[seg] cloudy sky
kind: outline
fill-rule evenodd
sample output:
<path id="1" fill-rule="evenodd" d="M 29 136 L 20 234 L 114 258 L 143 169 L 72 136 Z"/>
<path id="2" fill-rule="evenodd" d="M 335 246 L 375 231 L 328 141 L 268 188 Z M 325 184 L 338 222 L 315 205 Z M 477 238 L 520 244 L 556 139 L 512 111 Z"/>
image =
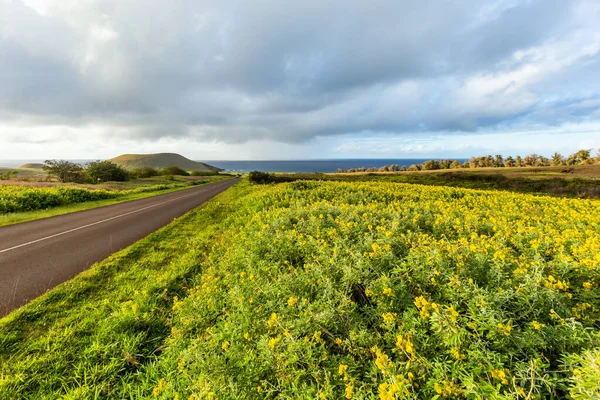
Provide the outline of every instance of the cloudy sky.
<path id="1" fill-rule="evenodd" d="M 596 0 L 421 0 L 358 1 L 350 0 L 0 0 L 0 159 L 103 158 L 123 153 L 178 152 L 194 159 L 286 159 L 380 157 L 465 157 L 484 154 L 569 153 L 580 148 L 600 148 L 600 2 Z"/>

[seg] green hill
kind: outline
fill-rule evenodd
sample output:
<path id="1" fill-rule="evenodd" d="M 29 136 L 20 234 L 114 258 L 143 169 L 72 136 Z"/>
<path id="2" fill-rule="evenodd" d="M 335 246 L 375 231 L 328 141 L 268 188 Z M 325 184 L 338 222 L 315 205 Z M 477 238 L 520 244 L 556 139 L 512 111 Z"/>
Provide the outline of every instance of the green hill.
<path id="1" fill-rule="evenodd" d="M 20 169 L 42 169 L 45 165 L 46 164 L 40 163 L 27 163 L 17 167 Z"/>
<path id="2" fill-rule="evenodd" d="M 160 153 L 156 154 L 125 154 L 108 160 L 121 166 L 127 169 L 132 169 L 144 167 L 163 168 L 170 166 L 176 166 L 188 171 L 220 171 L 220 169 L 204 163 L 194 161 L 175 153 Z"/>

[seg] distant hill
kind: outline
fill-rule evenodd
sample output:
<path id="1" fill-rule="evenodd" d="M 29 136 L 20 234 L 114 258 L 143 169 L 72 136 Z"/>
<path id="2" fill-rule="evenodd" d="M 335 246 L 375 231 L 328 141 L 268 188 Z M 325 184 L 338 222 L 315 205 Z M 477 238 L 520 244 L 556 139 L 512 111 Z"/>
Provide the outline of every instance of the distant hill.
<path id="1" fill-rule="evenodd" d="M 42 169 L 45 165 L 46 164 L 40 163 L 27 163 L 17 167 L 20 169 Z"/>
<path id="2" fill-rule="evenodd" d="M 219 171 L 222 169 L 200 162 L 194 161 L 175 153 L 160 153 L 156 154 L 125 154 L 108 160 L 127 169 L 132 169 L 144 167 L 150 167 L 159 169 L 171 166 L 176 166 L 188 171 Z"/>

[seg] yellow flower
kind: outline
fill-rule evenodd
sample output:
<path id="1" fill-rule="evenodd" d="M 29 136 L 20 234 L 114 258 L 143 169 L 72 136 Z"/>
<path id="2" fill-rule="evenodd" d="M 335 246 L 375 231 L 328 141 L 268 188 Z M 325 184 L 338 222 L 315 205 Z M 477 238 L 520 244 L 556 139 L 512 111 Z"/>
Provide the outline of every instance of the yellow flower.
<path id="1" fill-rule="evenodd" d="M 230 345 L 230 342 L 229 341 L 225 341 L 221 344 L 223 345 L 221 346 L 223 350 L 227 350 Z"/>
<path id="2" fill-rule="evenodd" d="M 274 349 L 277 344 L 281 341 L 281 337 L 274 337 L 276 338 L 271 338 L 268 343 L 269 348 Z"/>
<path id="3" fill-rule="evenodd" d="M 533 321 L 532 323 L 533 327 L 535 330 L 539 330 L 544 326 L 546 325 L 542 324 L 541 324 L 536 321 Z"/>
<path id="4" fill-rule="evenodd" d="M 352 399 L 353 395 L 354 386 L 352 385 L 347 385 L 345 389 L 345 395 L 346 399 Z"/>
<path id="5" fill-rule="evenodd" d="M 376 366 L 381 370 L 384 375 L 386 374 L 386 370 L 394 366 L 392 362 L 387 355 L 383 353 L 378 349 L 376 349 L 376 354 L 377 356 L 375 362 Z"/>
<path id="6" fill-rule="evenodd" d="M 395 395 L 399 390 L 398 384 L 396 383 L 392 384 L 384 383 L 383 383 L 378 386 L 379 396 L 380 400 L 394 400 L 395 396 Z"/>
<path id="7" fill-rule="evenodd" d="M 502 330 L 504 335 L 506 336 L 510 336 L 510 335 L 512 328 L 510 325 L 502 324 L 503 323 L 498 323 L 498 328 Z"/>
<path id="8" fill-rule="evenodd" d="M 167 385 L 167 383 L 165 379 L 163 378 L 161 378 L 156 386 L 153 391 L 153 396 L 157 398 Z"/>
<path id="9" fill-rule="evenodd" d="M 385 289 L 384 287 L 383 294 L 387 296 L 392 296 L 393 294 L 393 292 L 391 288 L 390 287 L 386 287 Z"/>
<path id="10" fill-rule="evenodd" d="M 316 343 L 322 343 L 323 341 L 323 339 L 321 337 L 322 333 L 319 331 L 315 331 L 313 335 L 313 337 Z"/>
<path id="11" fill-rule="evenodd" d="M 346 372 L 348 368 L 348 365 L 344 364 L 340 364 L 338 370 L 338 374 L 340 375 L 344 375 Z"/>
<path id="12" fill-rule="evenodd" d="M 267 323 L 269 328 L 272 328 L 277 322 L 277 315 L 276 313 L 272 313 Z"/>
<path id="13" fill-rule="evenodd" d="M 413 355 L 414 353 L 414 346 L 412 342 L 409 337 L 401 335 L 397 335 L 396 338 L 396 348 L 401 351 L 408 353 L 409 355 Z"/>
<path id="14" fill-rule="evenodd" d="M 459 314 L 454 308 L 454 306 L 450 306 L 448 309 L 449 312 L 452 320 L 453 321 L 455 322 L 456 321 Z"/>
<path id="15" fill-rule="evenodd" d="M 506 378 L 506 375 L 503 369 L 494 369 L 490 371 L 493 378 L 497 380 L 501 381 L 502 384 L 508 384 L 508 382 Z"/>
<path id="16" fill-rule="evenodd" d="M 385 323 L 393 323 L 396 316 L 396 314 L 391 312 L 388 312 L 381 315 Z"/>
<path id="17" fill-rule="evenodd" d="M 290 297 L 287 302 L 289 307 L 295 307 L 295 306 L 298 302 L 299 301 L 298 297 Z"/>
<path id="18" fill-rule="evenodd" d="M 459 349 L 457 347 L 453 347 L 450 352 L 457 360 L 463 360 L 467 357 L 465 355 L 460 353 Z"/>
<path id="19" fill-rule="evenodd" d="M 417 308 L 421 309 L 426 308 L 429 304 L 429 303 L 423 296 L 419 296 L 415 298 L 414 303 L 415 304 Z"/>

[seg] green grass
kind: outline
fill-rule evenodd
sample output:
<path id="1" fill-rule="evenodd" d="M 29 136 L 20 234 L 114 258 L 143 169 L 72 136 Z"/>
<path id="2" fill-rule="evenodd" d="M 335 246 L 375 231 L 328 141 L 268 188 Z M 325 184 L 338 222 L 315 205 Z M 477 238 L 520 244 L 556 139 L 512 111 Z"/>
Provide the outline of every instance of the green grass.
<path id="1" fill-rule="evenodd" d="M 242 182 L 167 226 L 0 320 L 0 398 L 186 398 L 254 399 L 375 398 L 592 398 L 600 396 L 600 361 L 599 230 L 598 201 L 382 182 L 297 182 L 267 186 Z"/>
<path id="2" fill-rule="evenodd" d="M 171 181 L 151 178 L 127 182 L 118 182 L 101 185 L 97 185 L 98 188 L 102 188 L 114 190 L 119 190 L 138 191 L 121 196 L 109 199 L 85 202 L 60 206 L 42 210 L 23 212 L 0 214 L 0 227 L 64 214 L 131 201 L 177 191 L 188 189 L 194 185 L 213 182 L 224 179 L 223 177 L 213 177 L 195 180 L 186 180 L 178 184 Z M 144 191 L 157 185 L 172 185 L 172 187 L 159 190 Z"/>

